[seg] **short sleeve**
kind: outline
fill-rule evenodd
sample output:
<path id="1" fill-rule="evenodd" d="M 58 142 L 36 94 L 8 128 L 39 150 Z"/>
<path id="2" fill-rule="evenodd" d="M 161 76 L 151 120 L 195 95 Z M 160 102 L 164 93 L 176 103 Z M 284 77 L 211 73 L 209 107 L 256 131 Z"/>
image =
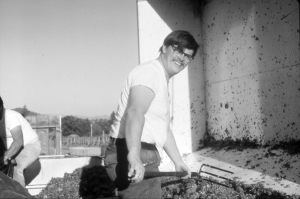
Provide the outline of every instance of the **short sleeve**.
<path id="1" fill-rule="evenodd" d="M 159 74 L 155 67 L 147 66 L 145 66 L 140 68 L 133 73 L 131 77 L 131 87 L 140 85 L 145 86 L 151 89 L 155 93 L 159 92 L 158 91 L 158 76 Z"/>
<path id="2" fill-rule="evenodd" d="M 20 118 L 19 118 L 17 114 L 13 113 L 14 114 L 11 114 L 7 117 L 5 123 L 6 121 L 6 128 L 11 131 L 11 130 L 17 126 L 20 126 L 21 124 Z"/>

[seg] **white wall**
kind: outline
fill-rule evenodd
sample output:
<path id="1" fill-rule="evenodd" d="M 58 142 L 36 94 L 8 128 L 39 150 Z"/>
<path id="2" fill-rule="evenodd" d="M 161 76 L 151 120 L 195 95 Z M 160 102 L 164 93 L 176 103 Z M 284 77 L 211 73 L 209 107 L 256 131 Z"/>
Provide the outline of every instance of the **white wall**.
<path id="1" fill-rule="evenodd" d="M 197 150 L 199 145 L 199 141 L 205 130 L 205 106 L 203 66 L 200 51 L 196 56 L 195 60 L 183 71 L 174 77 L 171 83 L 170 92 L 172 96 L 172 105 L 171 105 L 173 117 L 172 128 L 181 153 L 182 155 Z M 139 39 L 140 63 L 157 58 L 159 54 L 158 51 L 162 45 L 164 39 L 171 31 L 180 29 L 189 31 L 200 44 L 201 40 L 200 18 L 195 15 L 193 6 L 187 2 L 178 0 L 166 0 L 162 1 L 152 0 L 144 1 L 140 0 L 138 3 L 138 17 Z"/>

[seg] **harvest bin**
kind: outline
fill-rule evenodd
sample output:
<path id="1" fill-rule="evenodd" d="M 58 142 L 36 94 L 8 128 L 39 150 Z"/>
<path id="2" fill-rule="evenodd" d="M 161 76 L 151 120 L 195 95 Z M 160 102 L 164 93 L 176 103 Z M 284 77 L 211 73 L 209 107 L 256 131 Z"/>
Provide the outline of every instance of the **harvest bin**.
<path id="1" fill-rule="evenodd" d="M 80 156 L 67 156 L 64 155 L 60 156 L 40 156 L 38 160 L 37 160 L 26 169 L 25 170 L 24 175 L 26 184 L 28 184 L 26 187 L 31 195 L 36 195 L 40 193 L 47 185 L 51 180 L 53 178 L 63 178 L 66 173 L 71 173 L 75 170 L 79 168 L 86 167 L 92 167 L 96 165 L 100 165 L 103 164 L 103 158 L 98 156 L 88 156 L 84 157 Z"/>

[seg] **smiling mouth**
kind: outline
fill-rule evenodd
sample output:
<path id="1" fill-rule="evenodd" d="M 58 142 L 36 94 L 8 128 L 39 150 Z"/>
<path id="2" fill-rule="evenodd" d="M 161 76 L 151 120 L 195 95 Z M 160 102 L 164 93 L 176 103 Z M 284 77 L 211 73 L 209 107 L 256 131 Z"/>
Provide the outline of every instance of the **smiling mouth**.
<path id="1" fill-rule="evenodd" d="M 183 63 L 181 63 L 177 61 L 175 61 L 175 64 L 179 66 L 183 67 Z"/>

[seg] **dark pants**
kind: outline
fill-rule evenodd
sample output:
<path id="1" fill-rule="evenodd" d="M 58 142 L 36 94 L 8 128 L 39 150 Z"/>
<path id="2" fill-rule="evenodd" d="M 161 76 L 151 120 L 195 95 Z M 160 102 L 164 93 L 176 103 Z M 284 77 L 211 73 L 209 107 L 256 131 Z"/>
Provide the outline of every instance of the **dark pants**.
<path id="1" fill-rule="evenodd" d="M 106 155 L 104 162 L 106 167 L 106 171 L 118 189 L 119 198 L 162 198 L 161 191 L 161 178 L 153 178 L 149 179 L 136 183 L 131 183 L 128 178 L 129 164 L 127 159 L 128 151 L 125 139 L 117 139 L 115 140 L 111 140 L 107 148 Z M 142 143 L 142 147 L 140 155 L 142 163 L 146 164 L 145 169 L 147 171 L 159 171 L 158 167 L 160 164 L 161 159 L 157 150 L 155 146 L 146 143 Z"/>

